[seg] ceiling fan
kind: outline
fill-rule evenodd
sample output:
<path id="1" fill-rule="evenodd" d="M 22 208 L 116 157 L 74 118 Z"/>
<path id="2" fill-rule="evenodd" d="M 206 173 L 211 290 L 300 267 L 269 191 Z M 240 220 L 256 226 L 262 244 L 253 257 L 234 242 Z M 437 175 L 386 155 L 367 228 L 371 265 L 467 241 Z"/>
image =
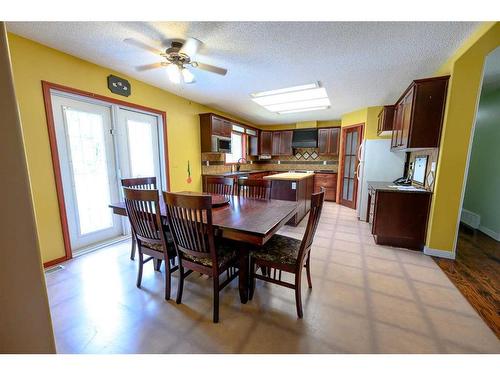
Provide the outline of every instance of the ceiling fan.
<path id="1" fill-rule="evenodd" d="M 143 71 L 162 67 L 166 67 L 167 75 L 172 83 L 179 84 L 183 81 L 186 83 L 195 83 L 195 77 L 187 67 L 195 68 L 221 75 L 226 75 L 227 69 L 222 68 L 196 61 L 194 59 L 199 49 L 203 44 L 200 40 L 193 38 L 189 38 L 184 41 L 175 40 L 171 42 L 171 46 L 164 51 L 160 50 L 134 38 L 128 38 L 123 41 L 137 47 L 159 55 L 165 59 L 157 63 L 136 66 L 136 70 Z"/>

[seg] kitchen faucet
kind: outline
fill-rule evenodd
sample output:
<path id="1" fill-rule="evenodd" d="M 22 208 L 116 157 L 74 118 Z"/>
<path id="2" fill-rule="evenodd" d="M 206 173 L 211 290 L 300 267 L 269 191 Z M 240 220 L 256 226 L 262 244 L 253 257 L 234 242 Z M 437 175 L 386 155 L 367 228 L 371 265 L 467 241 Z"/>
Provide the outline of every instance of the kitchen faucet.
<path id="1" fill-rule="evenodd" d="M 240 165 L 241 167 L 240 161 L 245 161 L 243 162 L 247 163 L 247 160 L 245 158 L 241 157 L 241 158 L 237 160 L 237 163 L 236 168 L 239 173 L 240 169 Z"/>

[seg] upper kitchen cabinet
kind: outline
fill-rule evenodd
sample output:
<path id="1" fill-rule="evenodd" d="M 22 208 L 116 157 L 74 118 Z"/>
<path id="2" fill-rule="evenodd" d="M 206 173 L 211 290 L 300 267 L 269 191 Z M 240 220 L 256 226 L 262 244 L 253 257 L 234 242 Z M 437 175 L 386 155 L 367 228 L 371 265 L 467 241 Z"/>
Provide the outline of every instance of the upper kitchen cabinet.
<path id="1" fill-rule="evenodd" d="M 397 102 L 395 106 L 391 149 L 393 151 L 412 151 L 439 147 L 440 136 L 444 113 L 449 76 L 438 77 L 413 81 Z"/>
<path id="2" fill-rule="evenodd" d="M 381 136 L 390 134 L 393 130 L 394 115 L 395 109 L 395 105 L 391 105 L 387 106 L 384 106 L 380 112 L 378 116 L 378 120 L 377 135 Z"/>
<path id="3" fill-rule="evenodd" d="M 293 132 L 294 131 L 290 130 L 285 131 L 272 131 L 272 151 L 271 155 L 275 156 L 280 155 L 293 155 L 292 141 L 293 137 Z"/>
<path id="4" fill-rule="evenodd" d="M 339 152 L 340 128 L 335 127 L 333 128 L 320 128 L 318 131 L 318 142 L 319 154 L 322 155 L 338 156 Z"/>
<path id="5" fill-rule="evenodd" d="M 260 154 L 263 155 L 271 155 L 272 153 L 272 147 L 273 141 L 272 143 L 273 132 L 271 131 L 261 131 L 260 134 Z"/>

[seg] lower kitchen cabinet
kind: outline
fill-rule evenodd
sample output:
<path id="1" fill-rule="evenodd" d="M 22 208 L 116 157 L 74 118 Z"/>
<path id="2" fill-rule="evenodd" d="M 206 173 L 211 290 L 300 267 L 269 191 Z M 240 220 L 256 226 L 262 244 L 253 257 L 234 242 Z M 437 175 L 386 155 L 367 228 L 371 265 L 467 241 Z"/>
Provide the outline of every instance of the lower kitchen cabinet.
<path id="1" fill-rule="evenodd" d="M 335 202 L 336 200 L 337 177 L 337 173 L 315 173 L 314 178 L 314 193 L 320 192 L 321 188 L 324 188 L 325 192 L 325 200 Z"/>
<path id="2" fill-rule="evenodd" d="M 371 231 L 377 244 L 419 250 L 423 250 L 425 245 L 426 231 L 431 201 L 432 193 L 427 191 L 402 191 L 395 188 L 389 188 L 390 184 L 372 183 L 369 182 L 369 191 L 367 215 L 366 219 L 371 224 Z"/>

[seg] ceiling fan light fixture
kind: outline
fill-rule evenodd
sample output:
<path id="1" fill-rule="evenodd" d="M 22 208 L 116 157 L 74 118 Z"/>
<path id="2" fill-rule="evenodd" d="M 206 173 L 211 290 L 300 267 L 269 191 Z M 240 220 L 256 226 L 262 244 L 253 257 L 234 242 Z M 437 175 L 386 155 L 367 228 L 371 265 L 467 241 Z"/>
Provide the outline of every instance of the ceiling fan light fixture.
<path id="1" fill-rule="evenodd" d="M 194 75 L 186 68 L 182 68 L 181 72 L 182 74 L 183 79 L 185 83 L 193 83 L 195 79 Z"/>
<path id="2" fill-rule="evenodd" d="M 171 82 L 175 84 L 180 84 L 181 82 L 181 73 L 178 66 L 174 64 L 169 64 L 166 69 L 168 77 Z"/>

